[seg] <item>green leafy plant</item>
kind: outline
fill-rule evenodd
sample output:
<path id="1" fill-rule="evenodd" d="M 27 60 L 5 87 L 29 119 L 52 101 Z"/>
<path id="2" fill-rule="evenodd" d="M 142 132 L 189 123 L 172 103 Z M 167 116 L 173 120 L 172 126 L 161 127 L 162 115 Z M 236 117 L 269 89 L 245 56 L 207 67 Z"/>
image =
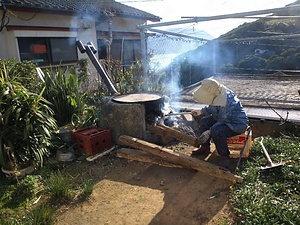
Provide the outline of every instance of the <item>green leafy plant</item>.
<path id="1" fill-rule="evenodd" d="M 252 147 L 251 157 L 246 163 L 244 167 L 239 173 L 244 179 L 243 183 L 234 185 L 231 194 L 231 201 L 234 207 L 239 220 L 239 224 L 300 224 L 299 214 L 300 204 L 300 191 L 299 187 L 300 173 L 300 149 L 299 138 L 278 137 L 276 138 L 265 137 L 264 144 L 273 161 L 276 162 L 283 160 L 287 163 L 285 166 L 265 171 L 260 171 L 260 166 L 264 166 L 268 163 L 263 154 L 259 142 L 255 141 Z"/>
<path id="2" fill-rule="evenodd" d="M 8 71 L 10 79 L 17 81 L 21 84 L 27 89 L 32 92 L 40 92 L 42 89 L 42 83 L 40 78 L 36 70 L 36 64 L 32 61 L 27 61 L 27 60 L 20 62 L 18 61 L 14 58 L 10 58 L 8 59 L 0 59 L 0 70 L 4 70 L 4 66 Z"/>
<path id="3" fill-rule="evenodd" d="M 42 166 L 44 158 L 49 154 L 49 147 L 51 144 L 51 138 L 57 127 L 56 123 L 53 117 L 53 112 L 48 101 L 42 97 L 43 93 L 43 90 L 38 94 L 31 92 L 27 89 L 19 82 L 12 77 L 10 73 L 14 69 L 8 68 L 3 64 L 0 73 L 0 163 L 2 167 L 10 166 L 10 168 L 17 171 L 22 164 L 30 162 L 36 165 L 34 166 Z"/>
<path id="4" fill-rule="evenodd" d="M 142 62 L 138 60 L 134 63 L 126 67 L 123 66 L 121 61 L 115 60 L 110 60 L 108 61 L 102 60 L 102 62 L 107 71 L 109 71 L 112 81 L 118 91 L 123 94 L 128 93 L 134 93 L 144 91 L 158 91 L 163 92 L 164 88 L 162 82 L 166 78 L 166 74 L 162 71 L 158 71 L 158 69 L 153 67 L 147 71 L 147 75 L 145 77 L 144 75 Z M 105 93 L 106 87 L 100 87 L 101 93 Z"/>
<path id="5" fill-rule="evenodd" d="M 0 197 L 1 202 L 0 206 L 0 210 L 2 208 L 9 208 L 13 209 L 24 208 L 28 207 L 36 200 L 38 196 L 43 190 L 43 185 L 41 176 L 37 175 L 29 175 L 22 179 L 21 179 L 17 186 L 15 183 L 3 182 L 0 187 L 1 193 L 3 193 Z"/>
<path id="6" fill-rule="evenodd" d="M 52 103 L 51 107 L 54 112 L 54 118 L 56 119 L 58 127 L 61 127 L 72 123 L 72 121 L 75 116 L 79 117 L 83 114 L 85 107 L 84 98 L 84 94 L 80 92 L 80 83 L 77 75 L 73 73 L 69 73 L 69 71 L 66 67 L 65 71 L 61 66 L 56 70 L 44 72 L 45 90 L 42 96 L 47 100 Z"/>

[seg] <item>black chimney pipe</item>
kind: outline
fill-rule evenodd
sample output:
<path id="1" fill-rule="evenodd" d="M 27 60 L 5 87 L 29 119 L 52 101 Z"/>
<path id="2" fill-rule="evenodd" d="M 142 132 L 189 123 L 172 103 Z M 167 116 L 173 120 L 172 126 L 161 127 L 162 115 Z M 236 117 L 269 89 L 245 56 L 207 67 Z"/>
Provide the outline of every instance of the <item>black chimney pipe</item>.
<path id="1" fill-rule="evenodd" d="M 87 44 L 85 46 L 81 41 L 77 41 L 76 44 L 81 53 L 87 53 L 87 54 L 98 72 L 103 80 L 105 84 L 109 90 L 111 94 L 119 94 L 112 83 L 110 79 L 101 65 L 97 59 L 95 55 L 95 54 L 97 51 L 94 46 L 92 42 L 87 42 Z"/>

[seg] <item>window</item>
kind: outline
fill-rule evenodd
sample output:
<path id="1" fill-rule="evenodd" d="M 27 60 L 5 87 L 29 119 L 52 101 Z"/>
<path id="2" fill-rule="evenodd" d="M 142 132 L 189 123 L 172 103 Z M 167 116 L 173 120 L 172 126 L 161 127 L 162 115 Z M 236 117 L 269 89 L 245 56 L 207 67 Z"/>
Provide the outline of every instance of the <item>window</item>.
<path id="1" fill-rule="evenodd" d="M 114 39 L 111 45 L 111 55 L 112 59 L 118 60 L 122 60 L 123 65 L 128 66 L 136 62 L 136 60 L 140 59 L 141 57 L 141 47 L 140 40 L 130 40 Z M 98 39 L 98 55 L 99 59 L 103 59 L 107 58 L 108 49 L 107 51 L 108 46 L 105 41 L 101 39 Z"/>
<path id="2" fill-rule="evenodd" d="M 99 59 L 106 59 L 107 57 L 107 48 L 108 48 L 107 44 L 104 40 L 100 39 L 97 40 L 98 50 L 98 55 Z"/>
<path id="3" fill-rule="evenodd" d="M 52 60 L 54 63 L 67 62 L 72 62 L 77 61 L 77 57 L 76 42 L 75 38 L 51 38 L 50 40 L 50 44 L 52 56 Z"/>
<path id="4" fill-rule="evenodd" d="M 124 42 L 123 49 L 123 64 L 128 66 L 136 62 L 136 60 L 141 59 L 141 44 L 139 40 L 128 40 Z"/>
<path id="5" fill-rule="evenodd" d="M 21 60 L 32 60 L 42 66 L 53 64 L 67 63 L 74 62 L 78 60 L 76 43 L 76 38 L 56 38 L 34 37 L 19 37 L 18 41 L 20 56 Z"/>

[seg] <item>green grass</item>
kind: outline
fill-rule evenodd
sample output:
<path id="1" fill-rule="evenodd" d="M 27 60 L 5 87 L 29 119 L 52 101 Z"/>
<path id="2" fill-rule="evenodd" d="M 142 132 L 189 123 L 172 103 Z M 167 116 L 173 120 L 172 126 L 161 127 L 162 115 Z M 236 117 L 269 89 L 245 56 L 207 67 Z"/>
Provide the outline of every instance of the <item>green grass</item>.
<path id="1" fill-rule="evenodd" d="M 50 225 L 54 224 L 54 220 L 53 216 L 55 212 L 55 208 L 48 204 L 43 204 L 38 207 L 35 208 L 29 213 L 24 222 L 24 224 L 33 225 Z"/>
<path id="2" fill-rule="evenodd" d="M 89 180 L 85 180 L 87 181 L 83 181 L 83 183 L 80 188 L 80 195 L 79 193 L 78 197 L 80 200 L 84 200 L 88 199 L 88 198 L 92 193 L 94 186 L 94 182 L 93 182 Z"/>
<path id="3" fill-rule="evenodd" d="M 86 180 L 74 182 L 73 178 L 69 175 L 65 174 L 59 170 L 65 165 L 60 165 L 58 161 L 49 160 L 39 173 L 39 175 L 28 175 L 24 178 L 18 180 L 8 179 L 2 174 L 0 174 L 0 225 L 49 225 L 54 224 L 54 214 L 57 207 L 64 204 L 69 204 L 73 201 L 86 200 L 91 194 L 93 190 L 94 182 L 90 180 Z"/>
<path id="4" fill-rule="evenodd" d="M 264 156 L 259 140 L 255 140 L 251 150 L 251 155 L 239 172 L 239 174 L 244 178 L 244 182 L 233 186 L 230 196 L 232 205 L 233 205 L 238 219 L 238 224 L 262 224 L 266 225 L 283 224 L 300 224 L 300 144 L 298 138 L 291 138 L 275 137 L 277 138 L 266 137 L 263 143 L 269 154 L 273 162 L 279 162 L 282 160 L 286 162 L 284 166 L 267 170 L 261 170 L 260 167 L 269 164 Z"/>
<path id="5" fill-rule="evenodd" d="M 252 148 L 250 157 L 246 160 L 244 160 L 238 174 L 244 178 L 244 182 L 234 184 L 231 189 L 230 194 L 230 200 L 234 210 L 237 224 L 262 224 L 266 225 L 270 224 L 300 224 L 300 139 L 296 137 L 289 138 L 284 136 L 275 138 L 265 137 L 264 144 L 273 161 L 276 162 L 283 160 L 287 163 L 282 167 L 266 171 L 262 171 L 259 167 L 267 165 L 267 161 L 264 156 L 262 149 L 258 141 L 254 141 Z M 85 200 L 91 195 L 95 181 L 87 179 L 79 179 L 66 174 L 62 168 L 65 167 L 54 160 L 49 160 L 38 174 L 40 175 L 29 175 L 22 179 L 18 183 L 14 180 L 8 180 L 0 172 L 0 224 L 2 225 L 53 224 L 55 209 L 59 206 Z M 36 203 L 37 199 L 42 196 L 40 200 Z"/>
<path id="6" fill-rule="evenodd" d="M 63 176 L 59 171 L 52 174 L 51 175 L 46 181 L 47 188 L 46 186 L 46 188 L 49 194 L 50 194 L 51 200 L 55 202 L 58 201 L 63 202 L 67 202 L 71 201 L 74 197 L 75 196 L 75 192 L 73 190 L 71 182 L 71 178 L 69 177 Z"/>
<path id="7" fill-rule="evenodd" d="M 31 175 L 26 177 L 23 179 L 19 180 L 19 184 L 16 180 L 9 180 L 4 177 L 1 177 L 0 188 L 0 224 L 21 224 L 22 218 L 24 215 L 24 209 L 30 208 L 39 197 L 39 196 L 43 194 L 43 184 L 41 176 L 37 175 Z"/>

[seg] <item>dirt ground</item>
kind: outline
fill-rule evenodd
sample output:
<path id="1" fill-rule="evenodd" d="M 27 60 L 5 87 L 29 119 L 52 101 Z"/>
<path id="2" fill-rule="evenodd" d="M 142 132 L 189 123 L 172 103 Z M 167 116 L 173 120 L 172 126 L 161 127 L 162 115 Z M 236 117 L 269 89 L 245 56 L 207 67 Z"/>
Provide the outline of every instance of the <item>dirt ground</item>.
<path id="1" fill-rule="evenodd" d="M 234 224 L 234 217 L 229 201 L 229 196 L 231 181 L 216 178 L 208 174 L 184 168 L 133 161 L 116 157 L 116 151 L 92 162 L 80 161 L 75 162 L 65 168 L 78 179 L 93 179 L 96 183 L 92 194 L 87 201 L 75 203 L 61 208 L 57 215 L 56 225 L 80 224 L 93 225 L 103 224 L 124 225 L 161 225 L 170 224 L 175 225 L 180 224 L 184 225 L 219 224 Z M 267 98 L 272 105 L 285 104 L 284 108 L 297 106 L 299 98 L 298 93 L 289 90 L 299 90 L 299 82 L 295 82 L 300 78 L 293 76 L 286 78 L 283 85 L 282 74 L 278 76 L 267 77 L 263 76 L 252 77 L 244 76 L 239 78 L 235 77 L 216 77 L 221 82 L 236 92 L 242 101 L 244 105 L 251 106 L 264 105 Z M 190 154 L 193 148 L 186 145 L 169 146 L 175 150 Z M 218 157 L 214 154 L 198 157 L 213 163 L 218 163 Z M 190 99 L 192 90 L 187 90 L 186 94 Z M 234 168 L 237 162 L 237 158 L 232 163 Z M 286 103 L 289 98 L 290 102 Z"/>
<path id="2" fill-rule="evenodd" d="M 232 182 L 227 180 L 220 179 L 205 173 L 175 166 L 163 165 L 134 161 L 116 157 L 117 146 L 114 151 L 109 154 L 90 162 L 84 160 L 73 162 L 64 169 L 80 180 L 86 180 L 91 179 L 96 181 L 92 194 L 87 201 L 77 202 L 67 206 L 63 206 L 56 215 L 56 225 L 83 225 L 109 224 L 118 225 L 142 225 L 150 224 L 154 225 L 171 224 L 191 225 L 196 224 L 233 224 L 234 218 L 229 202 L 229 193 Z M 168 148 L 190 154 L 193 147 L 183 144 L 168 147 Z M 198 156 L 202 159 L 217 164 L 218 158 L 214 153 L 204 156 Z"/>

